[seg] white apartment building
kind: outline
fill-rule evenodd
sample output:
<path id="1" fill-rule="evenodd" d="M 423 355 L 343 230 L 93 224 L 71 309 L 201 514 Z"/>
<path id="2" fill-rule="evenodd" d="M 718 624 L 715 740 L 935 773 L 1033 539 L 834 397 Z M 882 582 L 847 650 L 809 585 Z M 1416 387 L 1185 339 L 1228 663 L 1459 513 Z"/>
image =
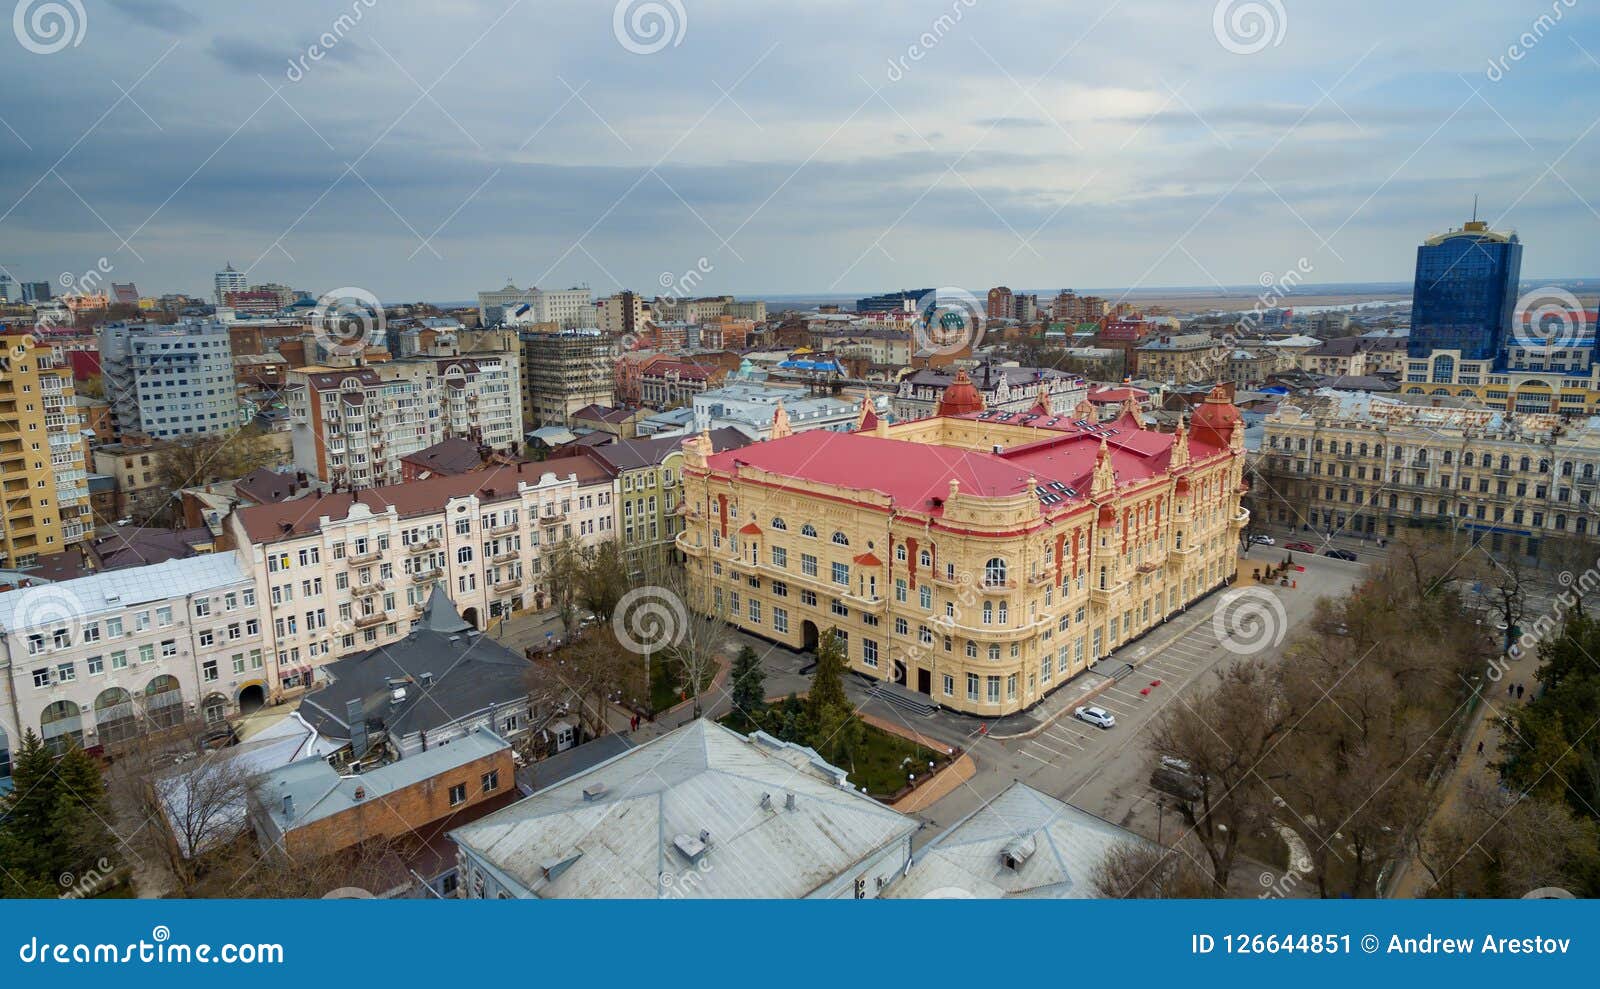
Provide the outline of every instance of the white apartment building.
<path id="1" fill-rule="evenodd" d="M 594 325 L 596 318 L 594 302 L 588 287 L 575 287 L 564 290 L 542 290 L 535 287 L 523 289 L 508 280 L 508 284 L 498 291 L 479 292 L 478 296 L 480 320 L 483 326 L 553 323 L 562 329 Z"/>
<path id="2" fill-rule="evenodd" d="M 210 434 L 232 431 L 239 423 L 230 334 L 225 323 L 196 321 L 170 325 L 125 323 L 106 324 L 98 335 L 105 390 L 120 433 L 138 433 L 154 438 L 174 438 L 191 434 Z"/>
<path id="3" fill-rule="evenodd" d="M 263 619 L 254 582 L 242 553 L 222 552 L 40 585 L 0 595 L 0 674 L 7 683 L 0 695 L 0 776 L 10 775 L 8 750 L 30 728 L 57 751 L 71 744 L 92 750 L 124 741 L 154 727 L 170 727 L 197 718 L 214 723 L 244 706 L 260 706 L 273 673 L 263 638 Z"/>
<path id="4" fill-rule="evenodd" d="M 225 523 L 229 534 L 248 561 L 263 608 L 268 649 L 275 655 L 282 692 L 311 685 L 315 669 L 345 654 L 391 643 L 403 637 L 421 616 L 432 589 L 440 585 L 465 620 L 481 630 L 500 617 L 547 605 L 544 554 L 566 539 L 592 546 L 616 536 L 616 501 L 612 476 L 588 458 L 577 457 L 541 464 L 531 463 L 237 510 Z"/>
<path id="5" fill-rule="evenodd" d="M 519 446 L 521 433 L 520 369 L 517 355 L 486 352 L 460 356 L 411 358 L 347 368 L 316 366 L 289 370 L 283 394 L 290 413 L 295 466 L 327 481 L 364 488 L 401 481 L 401 459 L 449 437 L 463 437 L 502 451 Z"/>
<path id="6" fill-rule="evenodd" d="M 837 398 L 810 396 L 804 389 L 778 388 L 748 383 L 733 383 L 692 396 L 693 422 L 689 432 L 698 433 L 728 427 L 736 429 L 753 441 L 763 441 L 783 435 L 819 429 L 841 432 L 854 431 L 860 417 L 860 406 Z"/>

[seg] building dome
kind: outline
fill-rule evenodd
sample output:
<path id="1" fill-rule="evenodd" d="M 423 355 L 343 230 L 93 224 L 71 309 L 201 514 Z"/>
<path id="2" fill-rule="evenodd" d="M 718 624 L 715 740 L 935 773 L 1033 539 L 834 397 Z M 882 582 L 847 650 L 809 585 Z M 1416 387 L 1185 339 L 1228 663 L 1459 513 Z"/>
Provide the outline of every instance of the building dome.
<path id="1" fill-rule="evenodd" d="M 959 370 L 951 384 L 944 390 L 938 404 L 936 414 L 940 416 L 957 416 L 978 411 L 982 411 L 985 407 L 981 396 L 964 370 Z"/>
<path id="2" fill-rule="evenodd" d="M 1241 419 L 1238 409 L 1234 406 L 1223 385 L 1217 384 L 1193 413 L 1190 434 L 1191 438 L 1215 447 L 1224 448 L 1229 447 L 1234 429 L 1239 426 Z"/>

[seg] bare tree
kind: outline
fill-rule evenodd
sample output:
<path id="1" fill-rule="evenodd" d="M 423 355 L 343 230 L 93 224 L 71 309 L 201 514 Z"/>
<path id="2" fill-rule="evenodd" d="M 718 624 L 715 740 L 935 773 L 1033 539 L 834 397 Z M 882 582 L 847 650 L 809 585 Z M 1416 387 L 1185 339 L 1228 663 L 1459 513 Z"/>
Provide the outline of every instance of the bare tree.
<path id="1" fill-rule="evenodd" d="M 1424 895 L 1440 897 L 1519 897 L 1542 888 L 1558 887 L 1587 897 L 1600 860 L 1595 821 L 1578 818 L 1562 803 L 1526 796 L 1514 796 L 1480 785 L 1472 785 L 1433 825 L 1419 842 L 1418 857 L 1432 881 Z"/>
<path id="2" fill-rule="evenodd" d="M 635 570 L 641 590 L 636 601 L 647 604 L 653 599 L 665 604 L 675 628 L 675 634 L 656 636 L 648 643 L 647 663 L 654 651 L 664 651 L 668 660 L 678 672 L 687 692 L 692 696 L 694 717 L 703 715 L 702 692 L 713 676 L 728 638 L 731 597 L 707 580 L 697 578 L 689 569 L 660 552 L 638 556 Z M 622 612 L 614 617 L 617 622 L 627 624 L 633 615 Z M 663 628 L 663 633 L 674 630 Z"/>
<path id="3" fill-rule="evenodd" d="M 1175 807 L 1209 859 L 1215 884 L 1225 889 L 1242 837 L 1267 825 L 1271 813 L 1263 760 L 1283 737 L 1295 719 L 1282 685 L 1281 665 L 1239 661 L 1217 674 L 1217 684 L 1190 703 L 1169 706 L 1154 726 L 1150 744 L 1156 756 L 1180 761 L 1198 785 L 1198 794 L 1192 798 L 1174 796 Z"/>
<path id="4" fill-rule="evenodd" d="M 1201 898 L 1223 896 L 1226 892 L 1198 865 L 1192 852 L 1183 847 L 1169 848 L 1145 842 L 1123 841 L 1111 847 L 1096 866 L 1089 880 L 1096 894 L 1102 898 L 1160 899 Z"/>
<path id="5" fill-rule="evenodd" d="M 113 799 L 120 812 L 150 823 L 132 832 L 141 849 L 141 860 L 148 855 L 168 863 L 173 880 L 184 895 L 190 895 L 212 867 L 217 855 L 247 831 L 248 801 L 256 786 L 253 772 L 235 747 L 212 749 L 205 745 L 211 727 L 193 720 L 163 732 L 142 734 L 119 746 L 111 776 Z"/>

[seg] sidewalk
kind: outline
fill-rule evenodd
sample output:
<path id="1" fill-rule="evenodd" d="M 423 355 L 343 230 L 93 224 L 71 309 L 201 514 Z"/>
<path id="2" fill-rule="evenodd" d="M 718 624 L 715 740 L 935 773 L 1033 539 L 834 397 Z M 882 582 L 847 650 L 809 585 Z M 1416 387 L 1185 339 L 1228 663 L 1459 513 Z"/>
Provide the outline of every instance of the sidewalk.
<path id="1" fill-rule="evenodd" d="M 1455 809 L 1473 783 L 1493 788 L 1499 786 L 1499 777 L 1490 764 L 1499 758 L 1502 739 L 1500 719 L 1513 708 L 1531 701 L 1535 693 L 1528 689 L 1520 700 L 1510 696 L 1507 687 L 1523 686 L 1536 689 L 1535 664 L 1524 659 L 1499 680 L 1486 682 L 1482 699 L 1464 736 L 1461 749 L 1455 763 L 1439 782 L 1433 807 L 1427 826 Z M 1434 880 L 1414 855 L 1405 859 L 1386 898 L 1423 898 Z"/>

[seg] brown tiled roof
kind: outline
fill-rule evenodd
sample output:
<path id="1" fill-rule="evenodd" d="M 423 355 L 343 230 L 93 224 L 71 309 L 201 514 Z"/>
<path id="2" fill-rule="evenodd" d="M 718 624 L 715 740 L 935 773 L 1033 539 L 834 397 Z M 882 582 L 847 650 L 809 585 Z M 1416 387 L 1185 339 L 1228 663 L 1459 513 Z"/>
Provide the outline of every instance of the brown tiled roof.
<path id="1" fill-rule="evenodd" d="M 406 456 L 401 460 L 426 470 L 441 474 L 461 474 L 476 470 L 484 464 L 479 446 L 461 437 L 449 437 L 433 445 Z"/>

